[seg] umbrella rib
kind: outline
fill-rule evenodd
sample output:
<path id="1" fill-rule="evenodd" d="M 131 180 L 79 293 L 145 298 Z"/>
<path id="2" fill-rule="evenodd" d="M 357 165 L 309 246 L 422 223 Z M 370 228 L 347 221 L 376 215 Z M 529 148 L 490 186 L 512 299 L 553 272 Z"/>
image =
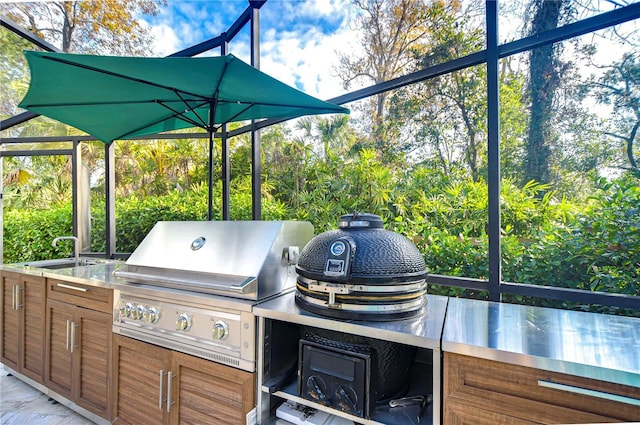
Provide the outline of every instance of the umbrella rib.
<path id="1" fill-rule="evenodd" d="M 132 134 L 135 134 L 136 132 L 164 121 L 171 118 L 175 118 L 179 117 L 180 119 L 197 127 L 207 130 L 206 124 L 201 124 L 197 121 L 190 118 L 186 116 L 182 113 L 160 102 L 156 102 L 160 105 L 164 107 L 173 112 L 171 116 L 160 119 L 150 123 L 147 123 L 137 128 L 122 134 L 114 139 L 120 139 L 125 138 Z M 198 116 L 197 114 L 194 115 Z"/>
<path id="2" fill-rule="evenodd" d="M 206 129 L 207 124 L 194 110 L 195 108 L 190 105 L 181 95 L 177 90 L 175 93 L 180 99 L 188 109 L 189 111 L 193 112 L 198 119 L 201 124 L 195 124 L 195 120 L 188 119 L 184 114 L 184 112 L 180 112 L 176 110 L 174 110 L 170 107 L 161 103 L 160 104 L 165 107 L 171 110 L 187 121 L 192 122 L 197 126 Z M 210 102 L 207 98 L 203 99 L 208 101 L 204 102 L 195 107 L 197 108 L 201 106 L 206 103 Z"/>
<path id="3" fill-rule="evenodd" d="M 115 72 L 67 60 L 58 57 L 44 56 L 39 56 L 43 59 L 61 63 L 71 66 L 80 68 L 111 76 L 159 88 L 175 92 L 179 91 L 185 94 L 202 99 L 206 99 L 206 97 L 199 94 L 177 89 L 175 87 L 167 86 L 150 81 L 139 78 L 132 77 Z"/>
<path id="4" fill-rule="evenodd" d="M 204 128 L 202 129 L 207 129 L 206 124 L 199 116 L 198 114 L 194 112 L 194 108 L 190 107 L 185 103 L 189 109 L 189 111 L 193 112 L 195 116 L 199 119 L 198 121 L 188 117 L 182 112 L 176 110 L 165 104 L 159 101 L 158 104 L 173 112 L 172 118 L 178 117 L 183 120 L 192 124 L 197 127 Z M 168 118 L 163 118 L 155 123 L 163 121 Z M 207 102 L 203 102 L 203 103 L 195 107 L 197 108 L 201 106 Z"/>
<path id="5" fill-rule="evenodd" d="M 249 105 L 248 106 L 234 115 L 225 120 L 225 123 L 233 122 L 235 119 L 243 114 L 254 106 L 258 105 L 263 106 L 273 106 L 295 108 L 304 109 L 304 106 L 296 105 L 285 104 L 265 103 L 254 103 L 256 102 L 251 103 L 239 101 L 235 102 L 227 101 L 219 101 L 222 102 L 241 104 Z M 331 108 L 319 108 L 315 107 L 313 108 L 319 111 L 324 110 L 331 112 L 336 112 Z M 290 115 L 283 115 L 285 116 L 291 116 Z"/>
<path id="6" fill-rule="evenodd" d="M 25 108 L 36 108 L 59 107 L 93 106 L 123 105 L 142 104 L 155 103 L 172 102 L 176 102 L 176 100 L 165 100 L 153 99 L 151 100 L 143 100 L 121 101 L 88 102 L 75 102 L 36 104 L 31 104 L 25 105 Z M 181 98 L 181 102 L 186 102 Z M 199 98 L 198 101 L 202 101 Z"/>
<path id="7" fill-rule="evenodd" d="M 241 111 L 230 117 L 226 120 L 225 119 L 225 123 L 233 122 L 235 119 L 236 118 L 250 109 L 251 109 L 251 107 L 255 106 L 255 103 L 249 103 L 248 106 Z"/>
<path id="8" fill-rule="evenodd" d="M 340 112 L 335 110 L 335 105 L 333 108 L 328 106 L 327 107 L 311 106 L 302 105 L 277 103 L 261 102 L 251 102 L 236 100 L 218 100 L 219 103 L 242 104 L 249 105 L 247 109 L 253 106 L 259 105 L 262 106 L 270 106 L 288 108 L 293 108 L 306 109 L 311 108 L 315 111 L 322 111 L 338 113 Z M 245 109 L 243 112 L 247 110 Z"/>

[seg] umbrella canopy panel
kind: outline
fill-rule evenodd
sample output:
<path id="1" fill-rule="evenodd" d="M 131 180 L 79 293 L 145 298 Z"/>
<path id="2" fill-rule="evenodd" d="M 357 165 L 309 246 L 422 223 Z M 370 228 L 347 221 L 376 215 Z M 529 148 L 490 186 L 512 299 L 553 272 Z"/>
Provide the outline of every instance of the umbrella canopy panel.
<path id="1" fill-rule="evenodd" d="M 31 80 L 28 92 L 20 104 L 22 108 L 56 119 L 86 132 L 106 143 L 119 139 L 129 139 L 144 135 L 185 128 L 200 127 L 212 133 L 219 125 L 231 122 L 268 118 L 293 118 L 305 115 L 336 113 L 349 113 L 348 109 L 312 97 L 275 79 L 231 55 L 212 57 L 184 58 L 178 57 L 154 58 L 101 56 L 25 51 L 31 73 Z"/>

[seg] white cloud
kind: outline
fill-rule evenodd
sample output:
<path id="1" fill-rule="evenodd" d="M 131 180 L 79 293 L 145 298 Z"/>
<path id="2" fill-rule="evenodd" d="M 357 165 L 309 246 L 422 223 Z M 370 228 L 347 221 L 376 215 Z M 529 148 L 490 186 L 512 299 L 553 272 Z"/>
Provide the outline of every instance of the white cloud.
<path id="1" fill-rule="evenodd" d="M 351 16 L 351 0 L 269 0 L 260 11 L 260 68 L 268 74 L 313 96 L 323 99 L 328 99 L 344 93 L 340 79 L 334 75 L 339 59 L 338 53 L 359 52 L 361 48 L 357 42 L 357 37 L 349 27 Z M 227 30 L 247 6 L 247 2 L 193 1 L 169 1 L 168 6 L 160 15 L 150 20 L 155 38 L 155 55 L 163 56 L 215 37 Z M 230 45 L 230 53 L 250 63 L 249 31 L 247 27 Z"/>
<path id="2" fill-rule="evenodd" d="M 180 42 L 173 29 L 165 24 L 160 24 L 152 27 L 151 32 L 154 38 L 154 54 L 158 56 L 166 56 L 180 50 Z"/>
<path id="3" fill-rule="evenodd" d="M 262 50 L 269 53 L 264 55 L 261 60 L 261 69 L 273 76 L 311 95 L 324 99 L 331 98 L 344 93 L 340 79 L 334 74 L 339 60 L 337 49 L 344 45 L 343 40 L 350 35 L 344 31 L 328 36 L 322 36 L 316 32 L 317 37 L 312 37 L 305 39 L 298 38 L 295 33 L 291 33 L 284 37 L 267 39 L 262 41 Z"/>

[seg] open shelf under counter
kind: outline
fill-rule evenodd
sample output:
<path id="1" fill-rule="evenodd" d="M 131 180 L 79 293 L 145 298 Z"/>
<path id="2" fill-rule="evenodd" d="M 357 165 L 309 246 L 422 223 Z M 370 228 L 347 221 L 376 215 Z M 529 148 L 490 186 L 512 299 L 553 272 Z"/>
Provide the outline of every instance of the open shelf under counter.
<path id="1" fill-rule="evenodd" d="M 330 413 L 365 425 L 389 424 L 428 425 L 441 423 L 441 354 L 440 344 L 448 298 L 428 295 L 425 309 L 417 316 L 402 320 L 375 322 L 335 319 L 314 314 L 298 307 L 295 302 L 295 294 L 291 292 L 258 305 L 253 309 L 258 319 L 258 424 L 276 424 L 275 409 L 283 402 L 288 400 Z M 297 371 L 298 365 L 298 341 L 300 328 L 310 327 L 416 347 L 417 354 L 410 373 L 408 396 L 429 394 L 432 399 L 418 419 L 419 405 L 393 409 L 382 403 L 371 408 L 370 420 L 352 415 L 312 401 L 299 396 Z"/>

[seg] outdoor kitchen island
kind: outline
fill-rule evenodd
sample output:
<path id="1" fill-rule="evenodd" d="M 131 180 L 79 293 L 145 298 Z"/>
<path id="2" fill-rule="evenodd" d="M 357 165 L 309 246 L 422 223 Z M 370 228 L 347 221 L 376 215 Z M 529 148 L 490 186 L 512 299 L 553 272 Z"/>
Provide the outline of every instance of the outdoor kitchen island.
<path id="1" fill-rule="evenodd" d="M 104 264 L 56 269 L 46 269 L 29 266 L 3 265 L 0 269 L 2 284 L 2 362 L 13 375 L 57 401 L 98 424 L 177 424 L 186 421 L 193 423 L 245 425 L 248 416 L 255 406 L 255 380 L 253 371 L 228 366 L 229 358 L 218 354 L 219 362 L 206 359 L 215 355 L 215 350 L 204 352 L 199 356 L 189 355 L 193 350 L 172 350 L 162 341 L 156 344 L 118 334 L 113 328 L 114 322 L 121 315 L 119 291 L 132 285 L 114 275 L 114 271 L 123 267 L 124 263 L 112 261 Z M 236 316 L 250 315 L 251 302 L 227 301 L 225 297 L 192 293 L 192 297 L 199 298 L 202 305 L 200 315 L 207 311 L 207 302 L 219 305 L 233 304 L 234 308 L 247 311 L 230 314 L 230 308 L 224 317 L 231 327 Z M 21 366 L 35 363 L 34 359 L 44 365 L 36 371 Z M 24 325 L 13 320 L 13 316 L 26 318 Z M 23 343 L 18 340 L 21 334 L 27 342 Z M 252 349 L 255 337 L 251 331 Z M 185 293 L 172 294 L 184 298 Z"/>
<path id="2" fill-rule="evenodd" d="M 428 295 L 424 315 L 404 320 L 379 323 L 348 322 L 321 317 L 298 308 L 290 292 L 253 307 L 257 320 L 257 385 L 255 389 L 260 424 L 276 424 L 275 410 L 285 399 L 323 408 L 297 396 L 295 372 L 286 371 L 285 362 L 294 362 L 298 354 L 297 344 L 291 344 L 289 337 L 279 340 L 272 337 L 302 327 L 316 328 L 325 326 L 340 333 L 385 339 L 419 348 L 410 390 L 419 395 L 433 394 L 420 419 L 420 424 L 484 424 L 511 423 L 516 424 L 553 423 L 555 414 L 569 415 L 570 419 L 560 423 L 593 422 L 618 421 L 640 421 L 640 319 L 434 296 Z M 117 264 L 99 264 L 58 270 L 6 265 L 0 268 L 5 286 L 3 293 L 3 347 L 7 349 L 8 338 L 16 334 L 7 320 L 16 304 L 11 291 L 22 277 L 33 286 L 45 288 L 45 282 L 63 282 L 83 288 L 111 291 L 127 284 L 111 274 Z M 359 423 L 411 424 L 418 421 L 419 406 L 410 404 L 405 407 L 396 407 L 396 412 L 374 412 L 372 419 L 348 417 Z M 74 409 L 100 423 L 109 423 L 73 401 L 31 378 L 33 373 L 9 366 L 16 376 Z M 44 343 L 46 339 L 42 333 L 28 347 L 33 350 L 37 341 L 41 340 L 40 352 L 45 356 Z M 278 379 L 278 371 L 291 372 L 283 381 Z M 577 388 L 580 394 L 566 393 Z M 156 388 L 155 409 L 158 404 Z"/>

